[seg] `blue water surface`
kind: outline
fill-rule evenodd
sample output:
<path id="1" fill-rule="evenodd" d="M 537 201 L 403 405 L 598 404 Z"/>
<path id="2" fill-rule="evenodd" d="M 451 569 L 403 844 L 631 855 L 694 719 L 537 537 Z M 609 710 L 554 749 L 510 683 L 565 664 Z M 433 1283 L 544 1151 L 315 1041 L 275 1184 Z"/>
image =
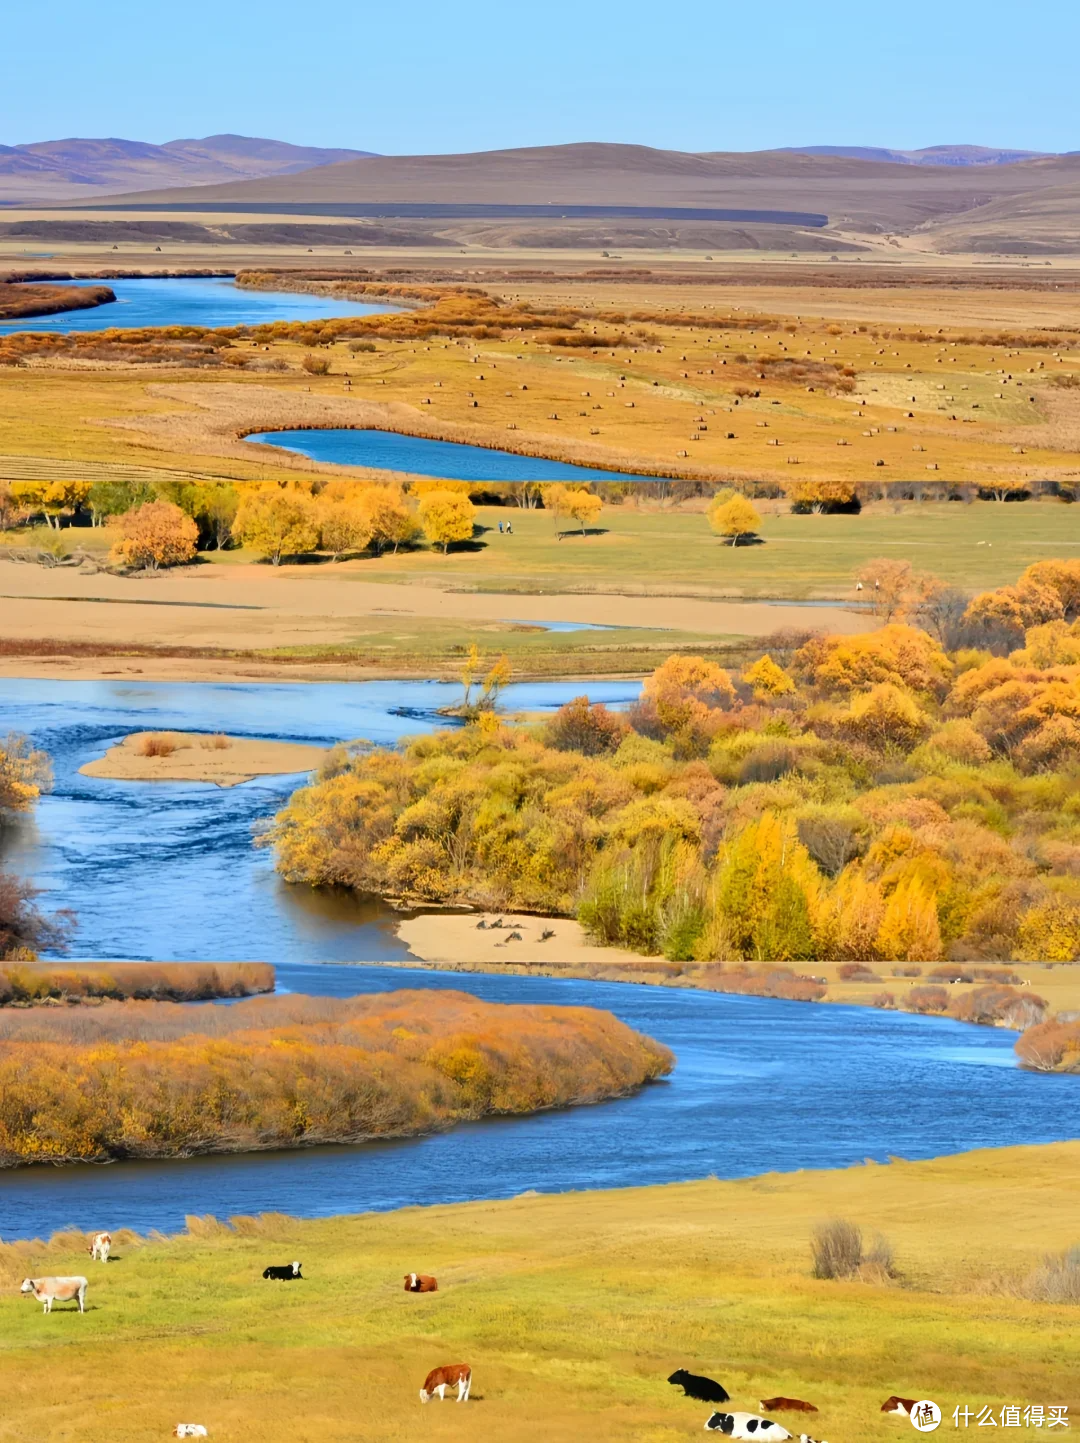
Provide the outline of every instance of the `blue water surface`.
<path id="1" fill-rule="evenodd" d="M 495 449 L 371 429 L 329 429 L 285 430 L 248 435 L 245 440 L 269 444 L 301 454 L 317 462 L 367 467 L 428 477 L 483 482 L 554 481 L 572 479 L 592 481 L 656 481 L 657 477 L 594 468 Z"/>
<path id="2" fill-rule="evenodd" d="M 398 309 L 392 306 L 360 303 L 295 292 L 246 289 L 236 286 L 231 279 L 179 277 L 72 281 L 61 284 L 109 286 L 116 295 L 116 301 L 95 308 L 0 323 L 0 334 L 24 331 L 60 333 L 173 326 L 232 327 L 382 313 Z"/>
<path id="3" fill-rule="evenodd" d="M 263 959 L 276 963 L 280 989 L 339 997 L 398 988 L 454 988 L 494 1001 L 574 1004 L 604 1008 L 669 1046 L 678 1060 L 672 1077 L 631 1097 L 587 1108 L 471 1124 L 425 1139 L 288 1152 L 0 1173 L 0 1238 L 47 1234 L 64 1226 L 177 1230 L 191 1211 L 227 1216 L 271 1210 L 313 1216 L 545 1191 L 664 1183 L 716 1174 L 721 1177 L 938 1155 L 972 1148 L 1055 1141 L 1080 1136 L 1080 1088 L 1074 1077 L 1028 1074 L 1015 1066 L 1014 1033 L 911 1015 L 606 982 L 460 974 L 371 964 L 409 959 L 385 908 L 281 883 L 265 853 L 251 850 L 251 824 L 274 810 L 302 777 L 264 779 L 227 790 L 193 783 L 134 784 L 82 777 L 77 767 L 131 730 L 163 727 L 322 743 L 365 736 L 382 744 L 445 724 L 434 714 L 457 690 L 439 682 L 251 685 L 4 680 L 0 684 L 0 730 L 24 730 L 55 756 L 56 786 L 33 819 L 0 836 L 0 860 L 47 888 L 45 903 L 73 905 L 79 916 L 72 954 L 82 958 Z M 515 686 L 506 693 L 511 707 L 550 710 L 582 689 L 579 683 Z M 616 706 L 634 699 L 636 683 L 590 683 L 591 696 Z"/>

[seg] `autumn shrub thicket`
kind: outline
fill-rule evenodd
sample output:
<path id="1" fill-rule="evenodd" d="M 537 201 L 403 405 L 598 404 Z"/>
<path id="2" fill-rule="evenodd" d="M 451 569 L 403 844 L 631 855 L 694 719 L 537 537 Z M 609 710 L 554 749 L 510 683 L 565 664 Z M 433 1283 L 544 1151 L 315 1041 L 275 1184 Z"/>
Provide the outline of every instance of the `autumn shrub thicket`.
<path id="1" fill-rule="evenodd" d="M 822 959 L 873 965 L 1080 960 L 1080 664 L 1029 656 L 1042 639 L 1039 622 L 1010 657 L 946 649 L 925 630 L 898 621 L 854 637 L 813 637 L 792 652 L 763 657 L 739 677 L 703 657 L 673 656 L 646 679 L 639 701 L 620 717 L 579 697 L 548 722 L 508 726 L 495 719 L 352 758 L 296 792 L 266 832 L 289 879 L 417 900 L 577 915 L 594 939 L 677 960 L 794 964 Z M 973 1019 L 1024 1027 L 1041 1017 L 1041 1000 L 1013 992 L 1007 976 L 972 977 L 985 984 L 963 1003 Z M 950 992 L 931 978 L 903 1004 L 929 1012 L 949 1009 Z"/>
<path id="2" fill-rule="evenodd" d="M 619 1096 L 671 1070 L 671 1053 L 608 1014 L 593 1009 L 489 1004 L 460 993 L 419 991 L 340 999 L 285 997 L 194 1008 L 165 1003 L 106 1003 L 96 1008 L 0 1012 L 0 1165 L 184 1156 L 416 1135 L 492 1113 L 522 1113 Z"/>

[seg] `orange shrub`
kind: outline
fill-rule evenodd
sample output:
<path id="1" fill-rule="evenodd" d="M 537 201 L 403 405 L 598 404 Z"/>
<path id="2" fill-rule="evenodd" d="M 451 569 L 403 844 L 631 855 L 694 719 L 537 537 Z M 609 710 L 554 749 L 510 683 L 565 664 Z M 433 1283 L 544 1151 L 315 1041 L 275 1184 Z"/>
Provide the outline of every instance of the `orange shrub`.
<path id="1" fill-rule="evenodd" d="M 0 1014 L 0 1166 L 235 1152 L 414 1135 L 491 1113 L 522 1113 L 619 1096 L 671 1070 L 671 1053 L 605 1012 L 582 1008 L 488 1004 L 461 993 L 418 991 L 339 999 L 295 997 L 257 999 L 230 1007 L 181 1008 L 167 1003 L 108 1003 L 87 1012 L 7 1012 Z"/>

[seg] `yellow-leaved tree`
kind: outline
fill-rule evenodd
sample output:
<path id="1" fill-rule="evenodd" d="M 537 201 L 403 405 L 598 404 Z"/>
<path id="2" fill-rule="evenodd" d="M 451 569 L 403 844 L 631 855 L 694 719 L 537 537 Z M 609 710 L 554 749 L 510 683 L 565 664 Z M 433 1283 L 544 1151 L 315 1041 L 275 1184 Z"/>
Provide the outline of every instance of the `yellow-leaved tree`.
<path id="1" fill-rule="evenodd" d="M 15 481 L 8 483 L 11 495 L 19 506 L 30 512 L 41 512 L 48 525 L 59 528 L 61 517 L 72 513 L 88 499 L 93 483 L 86 481 Z"/>
<path id="2" fill-rule="evenodd" d="M 931 886 L 917 876 L 909 876 L 899 883 L 886 903 L 876 939 L 876 948 L 879 958 L 895 961 L 938 961 L 942 956 L 942 942 L 935 896 Z"/>
<path id="3" fill-rule="evenodd" d="M 50 789 L 52 774 L 48 754 L 33 748 L 28 738 L 20 733 L 9 733 L 0 743 L 0 820 L 5 812 L 23 812 L 29 810 L 42 792 Z"/>
<path id="4" fill-rule="evenodd" d="M 542 489 L 545 508 L 552 511 L 555 519 L 557 537 L 562 535 L 559 529 L 560 518 L 565 515 L 578 522 L 583 535 L 587 526 L 598 520 L 602 510 L 602 499 L 593 493 L 580 487 L 572 487 L 562 483 L 552 483 Z"/>
<path id="5" fill-rule="evenodd" d="M 466 494 L 442 490 L 427 492 L 421 497 L 418 508 L 420 520 L 425 534 L 432 545 L 440 547 L 446 555 L 450 545 L 470 540 L 473 534 L 476 510 Z"/>
<path id="6" fill-rule="evenodd" d="M 761 524 L 761 517 L 749 500 L 738 494 L 725 498 L 723 493 L 719 493 L 714 499 L 707 512 L 709 524 L 715 533 L 730 540 L 734 548 L 742 539 L 757 534 Z"/>
<path id="7" fill-rule="evenodd" d="M 370 542 L 374 530 L 371 512 L 360 497 L 323 501 L 318 505 L 318 518 L 321 548 L 331 553 L 336 562 L 345 552 L 363 550 Z"/>
<path id="8" fill-rule="evenodd" d="M 156 570 L 161 566 L 179 565 L 190 561 L 195 554 L 198 537 L 198 524 L 177 505 L 159 500 L 149 502 L 110 520 L 110 529 L 117 534 L 109 553 L 110 559 L 131 568 Z"/>
<path id="9" fill-rule="evenodd" d="M 272 486 L 246 493 L 241 501 L 233 526 L 233 533 L 247 546 L 279 565 L 284 555 L 294 555 L 315 550 L 319 541 L 319 523 L 315 505 L 310 497 L 301 492 L 289 491 Z"/>
<path id="10" fill-rule="evenodd" d="M 742 675 L 742 681 L 751 687 L 755 698 L 759 700 L 772 699 L 792 693 L 796 690 L 795 681 L 766 653 L 750 666 Z"/>

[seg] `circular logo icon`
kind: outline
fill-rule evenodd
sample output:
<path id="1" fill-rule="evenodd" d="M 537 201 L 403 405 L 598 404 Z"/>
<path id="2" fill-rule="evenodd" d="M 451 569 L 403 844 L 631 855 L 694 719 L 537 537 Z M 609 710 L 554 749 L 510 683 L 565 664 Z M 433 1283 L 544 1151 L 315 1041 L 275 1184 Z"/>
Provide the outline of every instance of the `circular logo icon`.
<path id="1" fill-rule="evenodd" d="M 939 1427 L 941 1420 L 941 1411 L 939 1406 L 931 1400 L 921 1400 L 916 1402 L 909 1415 L 912 1426 L 921 1433 L 927 1433 L 935 1431 Z"/>

